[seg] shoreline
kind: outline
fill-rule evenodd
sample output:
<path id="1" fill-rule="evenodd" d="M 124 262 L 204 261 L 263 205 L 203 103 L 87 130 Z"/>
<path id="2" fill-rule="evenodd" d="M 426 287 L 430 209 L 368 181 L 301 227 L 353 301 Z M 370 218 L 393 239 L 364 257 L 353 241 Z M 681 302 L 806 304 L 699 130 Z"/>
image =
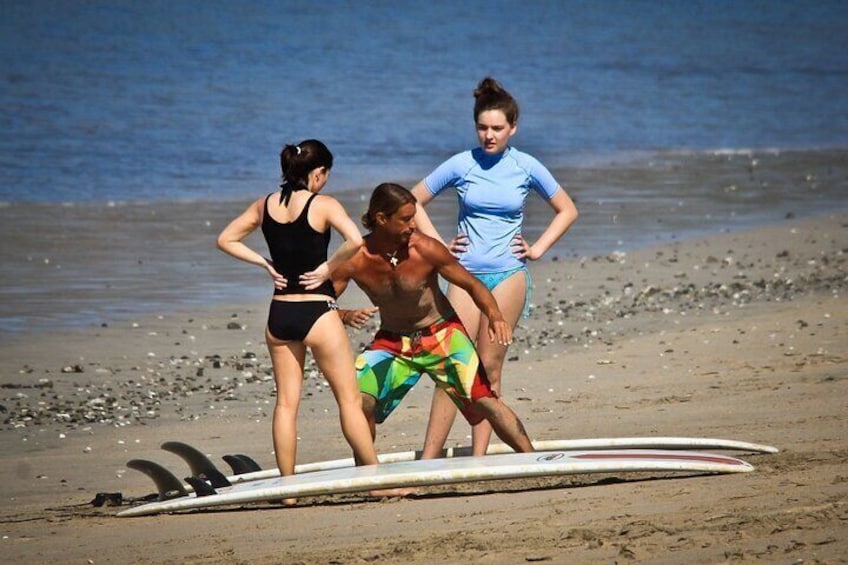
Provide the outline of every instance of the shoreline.
<path id="1" fill-rule="evenodd" d="M 569 158 L 557 160 L 552 155 L 539 159 L 553 172 L 555 177 L 568 184 L 568 179 L 582 171 L 611 171 L 650 168 L 702 160 L 713 161 L 717 159 L 740 162 L 750 164 L 752 160 L 789 158 L 802 160 L 811 156 L 822 156 L 827 159 L 838 162 L 848 157 L 848 147 L 840 145 L 829 146 L 712 148 L 669 148 L 648 150 L 634 149 L 600 153 L 577 154 Z M 377 184 L 387 179 L 410 188 L 433 169 L 439 162 L 467 148 L 459 147 L 444 152 L 434 159 L 431 164 L 401 168 L 389 166 L 390 173 L 379 175 L 361 172 L 362 166 L 357 164 L 338 164 L 326 192 L 334 196 L 366 193 Z M 213 202 L 236 205 L 247 202 L 244 195 L 233 192 L 225 192 L 212 196 L 208 191 L 197 196 L 172 199 L 167 197 L 140 200 L 112 197 L 95 200 L 0 200 L 0 209 L 24 206 L 103 207 L 185 205 Z M 278 189 L 274 181 L 265 180 L 269 192 Z M 347 175 L 341 170 L 346 166 L 355 170 Z M 351 179 L 364 177 L 368 182 Z M 259 187 L 263 181 L 256 181 L 254 186 Z M 263 188 L 257 188 L 257 195 L 262 193 Z M 248 201 L 254 190 L 247 195 Z"/>
<path id="2" fill-rule="evenodd" d="M 4 271 L 0 276 L 0 342 L 20 333 L 42 335 L 63 327 L 92 327 L 125 321 L 144 315 L 246 301 L 264 301 L 270 288 L 262 274 L 218 252 L 213 242 L 218 232 L 259 194 L 246 196 L 242 203 L 221 201 L 176 202 L 117 205 L 17 205 L 0 208 L 0 236 L 6 242 L 0 251 Z M 577 201 L 581 219 L 537 265 L 575 257 L 593 257 L 617 251 L 627 252 L 718 233 L 732 233 L 781 222 L 848 210 L 848 150 L 718 155 L 666 155 L 651 161 L 628 162 L 597 168 L 559 169 L 553 171 Z M 441 234 L 449 234 L 454 228 L 456 204 L 451 194 L 435 199 L 428 209 Z M 540 198 L 530 197 L 526 213 L 525 236 L 532 240 L 542 232 L 552 211 Z M 354 219 L 366 205 L 366 192 L 329 192 L 340 200 Z M 265 245 L 256 234 L 248 241 L 259 250 Z"/>
<path id="3" fill-rule="evenodd" d="M 0 431 L 0 471 L 8 478 L 0 506 L 6 556 L 14 561 L 148 561 L 351 563 L 376 559 L 386 563 L 542 561 L 607 561 L 625 558 L 654 563 L 715 563 L 731 559 L 800 560 L 839 564 L 848 550 L 845 389 L 848 361 L 844 347 L 848 334 L 848 215 L 842 213 L 627 252 L 548 262 L 534 267 L 534 314 L 520 324 L 505 369 L 504 393 L 534 439 L 641 436 L 719 437 L 774 445 L 782 451 L 774 455 L 738 455 L 757 468 L 744 476 L 584 476 L 433 487 L 410 499 L 387 501 L 352 495 L 304 498 L 295 509 L 270 505 L 136 519 L 115 519 L 118 508 L 89 506 L 96 492 L 121 492 L 126 499 L 152 492 L 148 477 L 123 467 L 130 458 L 152 459 L 184 474 L 183 463 L 157 446 L 168 439 L 193 443 L 219 461 L 222 453 L 249 453 L 264 467 L 273 466 L 269 422 L 274 400 L 270 363 L 261 339 L 265 304 L 247 303 L 139 318 L 137 322 L 65 331 L 0 345 L 0 378 L 4 423 Z M 307 367 L 299 419 L 299 463 L 350 456 L 340 432 L 330 391 L 311 364 Z M 378 452 L 420 449 L 432 385 L 422 380 L 387 424 L 378 428 Z M 468 444 L 468 426 L 455 424 L 448 445 Z M 373 335 L 374 325 L 349 334 L 355 351 Z M 213 542 L 197 531 L 217 531 Z"/>

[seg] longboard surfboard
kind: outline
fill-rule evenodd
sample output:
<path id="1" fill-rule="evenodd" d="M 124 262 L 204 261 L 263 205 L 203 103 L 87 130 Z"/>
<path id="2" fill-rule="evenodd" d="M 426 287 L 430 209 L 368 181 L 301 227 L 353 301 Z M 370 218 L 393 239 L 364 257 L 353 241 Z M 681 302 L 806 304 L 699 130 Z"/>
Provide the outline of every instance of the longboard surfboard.
<path id="1" fill-rule="evenodd" d="M 218 489 L 215 494 L 200 496 L 194 494 L 170 500 L 142 504 L 120 512 L 117 516 L 128 517 L 273 500 L 296 497 L 359 492 L 377 489 L 426 486 L 498 479 L 509 479 L 587 473 L 645 472 L 653 471 L 674 472 L 735 473 L 752 471 L 753 467 L 745 461 L 722 455 L 684 451 L 627 449 L 616 450 L 550 451 L 393 462 L 385 464 L 323 470 L 283 477 L 256 480 Z"/>
<path id="2" fill-rule="evenodd" d="M 623 437 L 621 438 L 597 438 L 562 440 L 538 440 L 532 442 L 535 451 L 553 451 L 627 449 L 687 450 L 698 449 L 728 450 L 757 453 L 778 453 L 778 449 L 772 446 L 727 439 L 679 437 Z M 353 458 L 338 459 L 295 465 L 295 474 L 351 467 L 356 466 Z M 276 467 L 226 477 L 232 484 L 270 478 L 279 477 L 279 471 Z M 423 451 L 418 450 L 382 454 L 378 455 L 378 462 L 387 463 L 420 460 Z M 473 449 L 469 446 L 442 449 L 441 458 L 470 457 Z M 505 444 L 490 444 L 486 455 L 495 455 L 513 453 L 512 448 Z"/>

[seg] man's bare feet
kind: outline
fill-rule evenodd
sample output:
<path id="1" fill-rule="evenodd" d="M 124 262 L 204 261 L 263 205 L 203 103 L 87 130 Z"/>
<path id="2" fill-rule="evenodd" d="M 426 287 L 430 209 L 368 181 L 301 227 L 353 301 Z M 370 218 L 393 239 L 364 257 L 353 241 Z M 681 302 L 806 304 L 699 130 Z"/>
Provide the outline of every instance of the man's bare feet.
<path id="1" fill-rule="evenodd" d="M 375 497 L 388 498 L 405 497 L 413 495 L 417 493 L 419 489 L 412 487 L 404 487 L 402 488 L 369 490 L 369 495 Z"/>

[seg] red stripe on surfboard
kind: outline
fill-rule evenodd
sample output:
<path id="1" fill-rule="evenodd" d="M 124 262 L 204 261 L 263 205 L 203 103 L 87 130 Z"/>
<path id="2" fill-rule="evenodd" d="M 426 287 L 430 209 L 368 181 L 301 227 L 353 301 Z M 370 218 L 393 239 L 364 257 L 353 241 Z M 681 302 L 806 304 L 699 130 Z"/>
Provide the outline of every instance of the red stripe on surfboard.
<path id="1" fill-rule="evenodd" d="M 613 453 L 607 453 L 600 452 L 596 453 L 588 453 L 571 456 L 578 459 L 623 459 L 670 460 L 699 461 L 738 465 L 746 465 L 745 461 L 718 456 L 664 453 L 660 454 Z"/>

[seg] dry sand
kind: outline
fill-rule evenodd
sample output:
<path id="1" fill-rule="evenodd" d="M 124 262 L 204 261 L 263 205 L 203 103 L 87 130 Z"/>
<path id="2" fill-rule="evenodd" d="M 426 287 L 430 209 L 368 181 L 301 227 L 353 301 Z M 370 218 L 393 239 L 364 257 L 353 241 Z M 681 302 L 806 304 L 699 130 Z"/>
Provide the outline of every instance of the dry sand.
<path id="1" fill-rule="evenodd" d="M 132 458 L 154 459 L 184 476 L 186 465 L 158 445 L 167 439 L 191 442 L 218 460 L 225 453 L 249 453 L 264 466 L 273 466 L 269 417 L 273 404 L 273 383 L 262 337 L 265 303 L 183 312 L 49 335 L 25 335 L 0 345 L 0 446 L 2 554 L 6 563 L 242 562 L 247 563 L 629 563 L 716 563 L 742 561 L 785 563 L 845 563 L 848 552 L 848 300 L 846 296 L 848 216 L 837 215 L 675 244 L 633 253 L 535 264 L 534 315 L 519 327 L 505 372 L 505 393 L 534 439 L 634 436 L 688 436 L 736 439 L 779 446 L 777 455 L 739 454 L 757 467 L 753 473 L 734 475 L 592 475 L 432 487 L 408 499 L 380 500 L 354 495 L 305 498 L 294 508 L 263 505 L 133 519 L 116 519 L 117 507 L 89 505 L 97 492 L 121 492 L 127 500 L 153 491 L 147 477 L 124 466 Z M 305 383 L 299 423 L 300 462 L 347 457 L 331 394 L 314 371 Z M 378 449 L 383 452 L 420 448 L 432 385 L 422 382 L 378 434 Z M 468 427 L 456 424 L 450 444 L 468 444 Z M 371 328 L 351 333 L 355 347 L 369 339 Z M 355 292 L 344 304 L 363 303 Z"/>

